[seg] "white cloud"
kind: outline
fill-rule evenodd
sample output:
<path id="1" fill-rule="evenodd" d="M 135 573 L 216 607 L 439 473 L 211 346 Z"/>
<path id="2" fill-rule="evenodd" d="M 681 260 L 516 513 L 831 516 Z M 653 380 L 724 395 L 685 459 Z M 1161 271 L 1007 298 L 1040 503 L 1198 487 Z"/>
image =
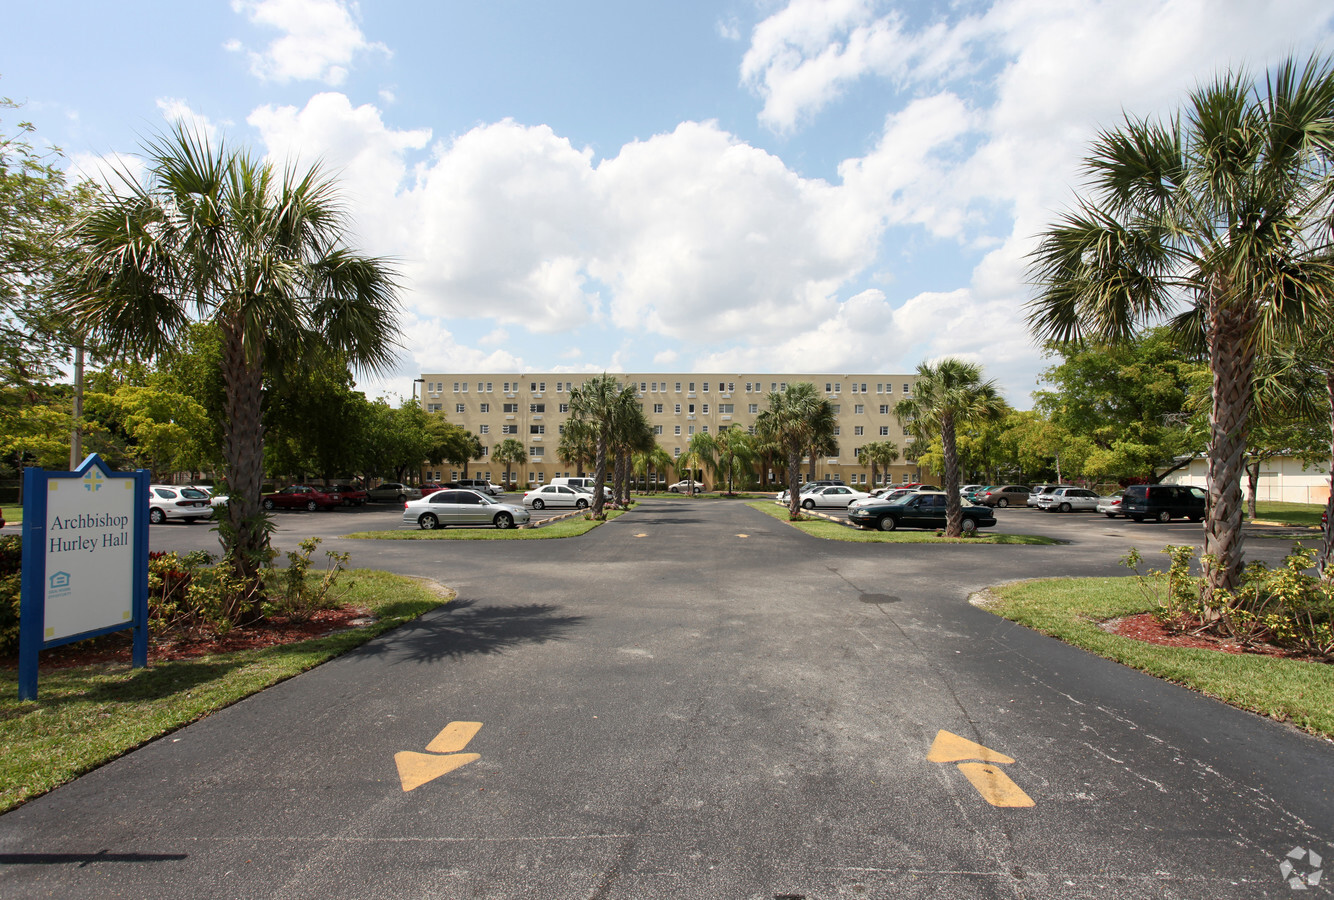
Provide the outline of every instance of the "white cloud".
<path id="1" fill-rule="evenodd" d="M 232 10 L 247 17 L 251 23 L 284 32 L 261 51 L 245 51 L 242 43 L 234 39 L 226 42 L 223 47 L 234 52 L 247 52 L 250 62 L 251 73 L 262 80 L 283 83 L 298 80 L 318 81 L 335 86 L 342 84 L 355 58 L 370 52 L 389 55 L 390 51 L 384 44 L 367 40 L 356 20 L 357 6 L 340 0 L 232 0 Z"/>

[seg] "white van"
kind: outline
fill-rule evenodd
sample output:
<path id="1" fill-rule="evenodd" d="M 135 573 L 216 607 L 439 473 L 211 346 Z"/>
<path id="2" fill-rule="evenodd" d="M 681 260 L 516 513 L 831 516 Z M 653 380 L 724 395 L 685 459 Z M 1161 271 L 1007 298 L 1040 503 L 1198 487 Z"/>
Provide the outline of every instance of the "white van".
<path id="1" fill-rule="evenodd" d="M 592 477 L 582 476 L 577 477 L 554 477 L 549 483 L 555 485 L 562 485 L 574 488 L 583 489 L 591 493 L 595 490 L 596 479 Z M 604 485 L 604 497 L 609 500 L 613 498 L 613 493 L 609 485 Z"/>

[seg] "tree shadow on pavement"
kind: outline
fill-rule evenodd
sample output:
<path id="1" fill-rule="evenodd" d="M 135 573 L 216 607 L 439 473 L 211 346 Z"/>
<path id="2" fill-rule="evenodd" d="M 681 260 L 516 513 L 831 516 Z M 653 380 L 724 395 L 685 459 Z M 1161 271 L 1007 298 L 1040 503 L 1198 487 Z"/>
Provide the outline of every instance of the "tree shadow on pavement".
<path id="1" fill-rule="evenodd" d="M 411 661 L 428 662 L 477 654 L 499 653 L 520 644 L 563 640 L 568 632 L 587 620 L 583 615 L 558 615 L 562 607 L 554 604 L 529 604 L 509 606 L 478 606 L 472 600 L 456 600 L 438 613 L 417 621 L 411 629 L 398 632 L 397 639 L 387 644 L 376 642 L 378 653 L 405 654 Z"/>

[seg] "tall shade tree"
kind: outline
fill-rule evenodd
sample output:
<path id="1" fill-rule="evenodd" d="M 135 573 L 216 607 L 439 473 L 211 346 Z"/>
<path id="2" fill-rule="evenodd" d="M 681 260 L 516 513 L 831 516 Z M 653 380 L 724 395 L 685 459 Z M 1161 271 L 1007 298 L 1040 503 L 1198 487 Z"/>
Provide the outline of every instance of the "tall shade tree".
<path id="1" fill-rule="evenodd" d="M 959 537 L 962 533 L 963 523 L 957 443 L 958 430 L 971 424 L 1001 418 L 1007 408 L 993 381 L 983 381 L 981 367 L 955 358 L 948 358 L 933 364 L 919 363 L 912 396 L 897 402 L 893 411 L 907 432 L 923 443 L 939 437 L 942 444 L 943 466 L 943 488 L 946 494 L 946 537 Z"/>
<path id="2" fill-rule="evenodd" d="M 73 233 L 82 257 L 66 284 L 66 309 L 77 326 L 116 354 L 153 358 L 171 354 L 193 322 L 215 322 L 220 333 L 225 391 L 224 468 L 230 499 L 220 533 L 230 565 L 248 587 L 256 612 L 262 595 L 260 570 L 269 559 L 268 524 L 260 509 L 263 450 L 261 415 L 265 369 L 294 365 L 320 347 L 344 354 L 349 364 L 367 371 L 386 371 L 394 360 L 397 306 L 393 270 L 385 260 L 356 253 L 344 244 L 349 221 L 336 195 L 335 184 L 318 169 L 277 171 L 271 164 L 180 127 L 145 146 L 146 175 L 142 181 L 123 172 L 122 182 L 76 225 Z"/>
<path id="3" fill-rule="evenodd" d="M 608 449 L 616 430 L 621 404 L 635 403 L 635 388 L 623 387 L 615 377 L 605 373 L 589 379 L 581 386 L 570 391 L 569 398 L 570 415 L 573 420 L 588 423 L 593 431 L 595 446 L 595 483 L 592 513 L 595 518 L 601 518 L 604 514 L 604 491 L 606 483 Z"/>
<path id="4" fill-rule="evenodd" d="M 785 391 L 768 393 L 766 408 L 756 418 L 756 429 L 762 440 L 775 444 L 786 464 L 787 487 L 789 494 L 789 516 L 794 519 L 800 517 L 800 465 L 802 457 L 811 447 L 828 445 L 833 439 L 836 418 L 830 401 L 818 395 L 815 385 L 808 382 L 788 384 Z"/>
<path id="5" fill-rule="evenodd" d="M 1334 75 L 1327 60 L 1312 58 L 1303 65 L 1289 58 L 1260 85 L 1241 72 L 1222 75 L 1192 92 L 1182 112 L 1163 122 L 1132 119 L 1098 137 L 1084 163 L 1090 181 L 1085 199 L 1044 234 L 1031 262 L 1039 293 L 1029 306 L 1029 321 L 1036 335 L 1059 340 L 1126 340 L 1141 326 L 1174 316 L 1176 329 L 1204 348 L 1212 380 L 1208 448 L 1208 492 L 1204 553 L 1213 561 L 1207 571 L 1206 602 L 1239 584 L 1243 563 L 1241 475 L 1254 400 L 1252 381 L 1257 357 L 1298 331 L 1329 332 L 1328 298 L 1334 290 L 1328 228 L 1334 184 L 1329 163 L 1334 146 Z"/>

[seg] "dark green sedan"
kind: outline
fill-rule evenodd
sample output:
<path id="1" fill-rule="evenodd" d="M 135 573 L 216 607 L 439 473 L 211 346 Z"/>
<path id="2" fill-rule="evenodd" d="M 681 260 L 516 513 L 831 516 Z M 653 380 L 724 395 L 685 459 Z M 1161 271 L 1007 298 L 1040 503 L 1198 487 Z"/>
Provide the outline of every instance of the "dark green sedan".
<path id="1" fill-rule="evenodd" d="M 862 501 L 849 507 L 848 516 L 853 523 L 864 528 L 891 531 L 901 527 L 942 529 L 946 524 L 946 495 L 942 492 L 919 492 L 900 497 L 892 501 Z M 993 527 L 997 523 L 993 511 L 987 507 L 964 504 L 962 508 L 963 517 L 962 528 L 965 533 L 974 532 L 978 527 Z"/>

